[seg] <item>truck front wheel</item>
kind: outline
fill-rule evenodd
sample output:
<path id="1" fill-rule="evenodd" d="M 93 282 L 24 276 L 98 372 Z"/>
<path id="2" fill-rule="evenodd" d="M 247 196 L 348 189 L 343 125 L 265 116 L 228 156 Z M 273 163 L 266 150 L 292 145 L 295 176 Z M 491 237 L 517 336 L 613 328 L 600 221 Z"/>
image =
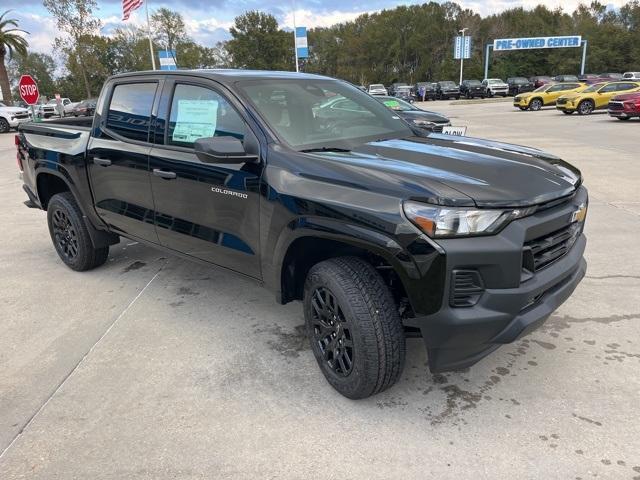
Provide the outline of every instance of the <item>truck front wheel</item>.
<path id="1" fill-rule="evenodd" d="M 50 234 L 55 248 L 62 261 L 70 268 L 77 271 L 84 271 L 92 269 L 105 263 L 108 257 L 109 247 L 95 248 L 93 244 L 82 214 L 71 192 L 63 192 L 53 196 L 50 200 L 47 209 L 47 217 Z"/>
<path id="2" fill-rule="evenodd" d="M 305 282 L 303 303 L 307 334 L 315 357 L 327 381 L 341 394 L 352 399 L 365 398 L 389 388 L 397 381 L 403 370 L 405 358 L 405 337 L 401 321 L 392 295 L 381 276 L 371 264 L 357 257 L 340 257 L 321 262 L 312 267 Z"/>

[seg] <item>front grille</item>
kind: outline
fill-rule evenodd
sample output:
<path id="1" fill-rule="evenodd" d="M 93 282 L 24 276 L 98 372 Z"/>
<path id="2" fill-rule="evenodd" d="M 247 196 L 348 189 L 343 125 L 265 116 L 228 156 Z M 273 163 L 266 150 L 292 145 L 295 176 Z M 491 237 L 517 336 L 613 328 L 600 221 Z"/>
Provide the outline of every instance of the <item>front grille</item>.
<path id="1" fill-rule="evenodd" d="M 13 116 L 17 119 L 22 119 L 29 118 L 29 114 L 27 113 L 20 113 L 22 114 L 17 114 Z"/>
<path id="2" fill-rule="evenodd" d="M 574 222 L 561 229 L 541 237 L 525 242 L 523 254 L 523 268 L 531 272 L 536 272 L 548 266 L 568 253 L 571 248 L 581 233 L 582 222 Z"/>
<path id="3" fill-rule="evenodd" d="M 623 102 L 610 102 L 608 105 L 608 109 L 614 111 L 620 111 L 624 110 L 624 107 Z"/>
<path id="4" fill-rule="evenodd" d="M 565 98 L 559 98 L 557 101 L 558 106 L 559 105 L 563 105 L 566 104 L 568 100 Z"/>
<path id="5" fill-rule="evenodd" d="M 450 305 L 453 307 L 472 307 L 478 302 L 484 290 L 484 287 L 479 272 L 472 270 L 454 270 L 452 274 L 450 294 Z"/>

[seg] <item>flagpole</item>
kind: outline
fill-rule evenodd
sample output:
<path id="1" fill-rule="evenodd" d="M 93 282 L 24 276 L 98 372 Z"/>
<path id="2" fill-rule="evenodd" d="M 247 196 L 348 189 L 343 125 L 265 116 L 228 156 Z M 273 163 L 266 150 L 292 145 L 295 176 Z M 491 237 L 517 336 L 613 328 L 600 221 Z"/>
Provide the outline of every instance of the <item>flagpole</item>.
<path id="1" fill-rule="evenodd" d="M 146 17 L 148 30 L 148 36 L 150 52 L 152 64 L 152 69 L 156 71 L 156 65 L 151 34 L 149 15 L 148 5 L 149 1 L 145 0 Z"/>
<path id="2" fill-rule="evenodd" d="M 294 42 L 295 62 L 296 72 L 299 72 L 299 62 L 297 48 L 296 28 L 295 9 L 295 2 L 292 4 L 293 8 L 293 18 Z"/>

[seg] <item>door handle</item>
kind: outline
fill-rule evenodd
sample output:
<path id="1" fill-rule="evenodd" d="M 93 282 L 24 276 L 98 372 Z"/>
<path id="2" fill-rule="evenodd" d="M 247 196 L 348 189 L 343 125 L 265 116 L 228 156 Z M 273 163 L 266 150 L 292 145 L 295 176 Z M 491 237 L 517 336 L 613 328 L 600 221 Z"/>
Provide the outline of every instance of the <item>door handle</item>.
<path id="1" fill-rule="evenodd" d="M 112 164 L 111 160 L 96 157 L 93 158 L 93 163 L 104 167 L 110 166 Z"/>
<path id="2" fill-rule="evenodd" d="M 167 171 L 159 169 L 153 169 L 153 174 L 156 176 L 166 179 L 175 179 L 177 176 L 175 172 Z"/>

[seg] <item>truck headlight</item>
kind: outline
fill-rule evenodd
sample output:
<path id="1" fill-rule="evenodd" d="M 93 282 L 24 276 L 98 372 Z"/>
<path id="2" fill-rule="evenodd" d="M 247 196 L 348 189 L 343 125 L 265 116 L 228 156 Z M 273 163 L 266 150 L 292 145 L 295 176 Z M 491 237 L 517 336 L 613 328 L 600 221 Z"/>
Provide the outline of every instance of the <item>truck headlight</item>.
<path id="1" fill-rule="evenodd" d="M 407 200 L 403 205 L 404 212 L 408 219 L 427 235 L 433 238 L 474 236 L 495 234 L 511 221 L 529 215 L 535 211 L 535 207 L 519 209 L 480 209 L 433 206 Z"/>
<path id="2" fill-rule="evenodd" d="M 422 127 L 431 127 L 435 126 L 435 123 L 430 121 L 418 119 L 414 119 L 410 121 L 414 124 L 414 125 Z"/>

